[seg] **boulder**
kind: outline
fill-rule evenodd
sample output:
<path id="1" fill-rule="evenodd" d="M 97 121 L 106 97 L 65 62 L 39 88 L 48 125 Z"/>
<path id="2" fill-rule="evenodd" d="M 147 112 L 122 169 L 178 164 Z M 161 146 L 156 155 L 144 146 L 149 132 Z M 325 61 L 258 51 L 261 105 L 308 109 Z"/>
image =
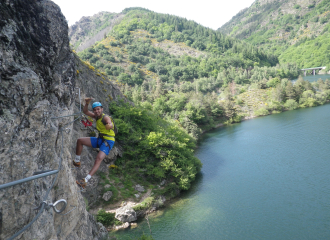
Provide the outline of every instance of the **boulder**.
<path id="1" fill-rule="evenodd" d="M 110 188 L 112 186 L 109 184 L 107 184 L 103 187 L 106 189 Z"/>
<path id="2" fill-rule="evenodd" d="M 129 222 L 136 221 L 137 219 L 137 215 L 136 213 L 131 206 L 127 205 L 127 206 L 122 207 L 116 210 L 115 218 L 122 222 Z"/>
<path id="3" fill-rule="evenodd" d="M 109 201 L 113 194 L 112 191 L 106 191 L 108 192 L 104 193 L 102 198 L 106 201 Z"/>
<path id="4" fill-rule="evenodd" d="M 144 192 L 145 191 L 144 187 L 138 184 L 135 186 L 135 190 L 139 192 Z"/>

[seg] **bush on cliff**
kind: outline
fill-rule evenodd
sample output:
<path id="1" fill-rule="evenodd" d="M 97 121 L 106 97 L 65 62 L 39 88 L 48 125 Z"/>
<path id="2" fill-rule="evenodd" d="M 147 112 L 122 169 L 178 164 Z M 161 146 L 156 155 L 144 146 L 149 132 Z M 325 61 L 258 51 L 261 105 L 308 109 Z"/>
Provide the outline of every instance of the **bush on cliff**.
<path id="1" fill-rule="evenodd" d="M 141 174 L 150 182 L 158 182 L 162 179 L 168 179 L 175 187 L 170 189 L 173 191 L 181 189 L 185 190 L 189 189 L 191 183 L 201 168 L 202 164 L 199 159 L 194 156 L 194 150 L 196 146 L 195 140 L 190 136 L 186 132 L 176 121 L 167 121 L 163 119 L 157 114 L 143 108 L 135 106 L 120 101 L 111 104 L 110 111 L 113 115 L 117 126 L 120 132 L 116 139 L 121 142 L 125 149 L 123 157 L 117 161 L 117 165 L 121 166 L 126 171 L 130 171 L 134 174 Z"/>
<path id="2" fill-rule="evenodd" d="M 113 213 L 107 213 L 104 209 L 100 209 L 102 210 L 99 210 L 96 216 L 96 220 L 106 226 L 119 225 L 123 224 L 121 222 L 115 218 L 115 214 Z"/>

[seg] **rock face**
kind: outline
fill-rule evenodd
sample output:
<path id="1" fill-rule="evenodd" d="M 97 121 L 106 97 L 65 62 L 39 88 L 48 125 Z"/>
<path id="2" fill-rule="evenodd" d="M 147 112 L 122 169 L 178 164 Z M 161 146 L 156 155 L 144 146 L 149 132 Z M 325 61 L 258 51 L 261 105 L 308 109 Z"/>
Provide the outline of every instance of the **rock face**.
<path id="1" fill-rule="evenodd" d="M 75 183 L 76 178 L 86 174 L 86 169 L 92 166 L 97 152 L 84 150 L 83 160 L 86 166 L 77 172 L 71 167 L 77 136 L 87 136 L 77 121 L 73 124 L 69 124 L 63 135 L 63 149 L 60 127 L 72 121 L 73 117 L 54 119 L 50 118 L 71 114 L 79 108 L 79 104 L 76 87 L 80 87 L 82 96 L 98 94 L 101 101 L 110 96 L 114 100 L 123 96 L 115 85 L 110 83 L 103 87 L 107 92 L 98 93 L 101 83 L 95 84 L 102 77 L 85 66 L 80 66 L 81 62 L 77 59 L 69 48 L 68 27 L 65 19 L 58 6 L 51 1 L 45 0 L 32 1 L 28 0 L 2 0 L 0 4 L 0 127 L 1 131 L 0 140 L 0 184 L 6 183 L 31 176 L 37 171 L 52 170 L 58 169 L 62 151 L 62 165 L 56 181 L 47 196 L 47 191 L 55 179 L 55 175 L 42 178 L 14 186 L 0 191 L 0 239 L 6 239 L 21 229 L 35 217 L 34 205 L 39 206 L 45 198 L 49 202 L 54 202 L 60 199 L 64 199 L 69 203 L 64 213 L 73 210 L 65 216 L 56 214 L 52 209 L 44 210 L 36 222 L 17 238 L 22 239 L 103 239 L 106 235 L 103 227 L 95 221 L 94 217 L 87 212 L 85 202 Z M 117 156 L 121 154 L 120 146 L 116 145 L 110 157 L 113 162 Z M 104 162 L 100 170 L 107 168 Z M 77 75 L 78 69 L 83 71 Z"/>
<path id="2" fill-rule="evenodd" d="M 135 221 L 137 220 L 137 216 L 135 210 L 134 212 L 133 208 L 128 205 L 123 207 L 122 207 L 116 210 L 115 218 L 121 221 L 122 222 L 130 222 Z"/>

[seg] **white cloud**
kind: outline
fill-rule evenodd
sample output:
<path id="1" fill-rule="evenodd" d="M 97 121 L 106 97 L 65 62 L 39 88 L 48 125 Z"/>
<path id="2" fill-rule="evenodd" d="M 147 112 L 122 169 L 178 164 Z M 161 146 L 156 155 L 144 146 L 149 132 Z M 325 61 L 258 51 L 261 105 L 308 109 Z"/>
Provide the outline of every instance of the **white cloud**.
<path id="1" fill-rule="evenodd" d="M 69 22 L 69 25 L 73 25 L 77 21 L 78 21 L 84 16 L 91 16 L 101 11 L 114 12 L 119 13 L 124 9 L 130 7 L 142 7 L 160 13 L 170 14 L 183 17 L 189 20 L 192 20 L 205 26 L 214 29 L 218 28 L 227 22 L 242 9 L 251 5 L 255 0 L 238 0 L 222 1 L 206 0 L 202 1 L 172 0 L 160 1 L 134 0 L 123 0 L 119 1 L 107 0 L 53 0 L 61 9 L 66 18 Z"/>

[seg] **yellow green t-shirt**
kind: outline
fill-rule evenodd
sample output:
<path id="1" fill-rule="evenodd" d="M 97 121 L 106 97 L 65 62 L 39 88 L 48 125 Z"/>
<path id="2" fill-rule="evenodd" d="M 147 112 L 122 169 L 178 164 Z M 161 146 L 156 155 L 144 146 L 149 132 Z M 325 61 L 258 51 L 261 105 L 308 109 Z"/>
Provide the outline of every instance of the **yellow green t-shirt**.
<path id="1" fill-rule="evenodd" d="M 102 121 L 103 117 L 104 119 L 105 114 L 103 112 L 103 115 L 98 119 L 97 119 L 96 123 L 96 127 L 99 132 L 100 133 L 102 134 L 104 139 L 109 140 L 115 141 L 115 134 L 113 130 L 114 129 L 111 129 L 107 130 L 103 122 Z M 113 120 L 112 122 L 111 116 L 110 119 L 113 125 Z"/>

